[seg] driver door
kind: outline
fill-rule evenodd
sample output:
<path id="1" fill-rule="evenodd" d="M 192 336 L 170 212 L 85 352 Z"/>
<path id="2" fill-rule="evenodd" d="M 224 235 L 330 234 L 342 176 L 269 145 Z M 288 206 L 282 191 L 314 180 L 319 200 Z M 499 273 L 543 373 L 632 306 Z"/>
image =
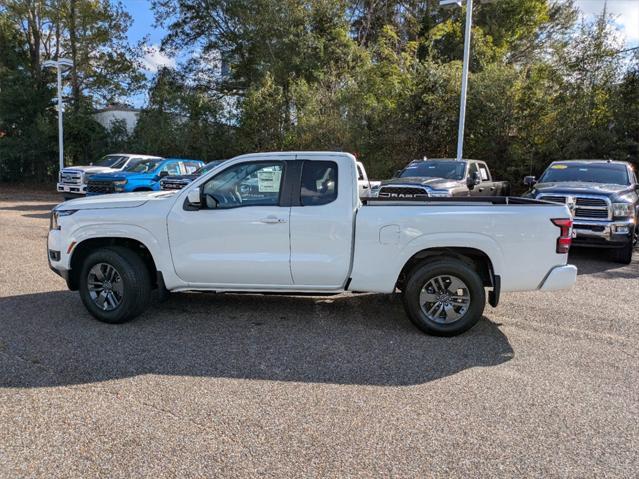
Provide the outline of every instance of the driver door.
<path id="1" fill-rule="evenodd" d="M 280 161 L 257 161 L 234 164 L 230 166 L 200 186 L 203 200 L 200 210 L 186 210 L 182 201 L 177 201 L 168 217 L 168 229 L 175 272 L 184 281 L 202 286 L 247 289 L 267 289 L 291 286 L 289 225 L 290 215 L 290 206 L 283 206 L 281 195 L 285 163 Z"/>

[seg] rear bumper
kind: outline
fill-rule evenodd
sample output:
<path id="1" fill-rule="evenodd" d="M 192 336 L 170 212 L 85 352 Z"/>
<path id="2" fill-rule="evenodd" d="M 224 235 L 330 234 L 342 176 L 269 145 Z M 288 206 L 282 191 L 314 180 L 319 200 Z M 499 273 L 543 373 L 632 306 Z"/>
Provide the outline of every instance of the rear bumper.
<path id="1" fill-rule="evenodd" d="M 569 289 L 575 284 L 577 275 L 577 268 L 573 265 L 556 266 L 550 271 L 540 286 L 540 290 L 545 291 L 552 291 L 556 290 Z"/>
<path id="2" fill-rule="evenodd" d="M 578 246 L 605 247 L 611 248 L 624 246 L 631 240 L 633 231 L 635 227 L 635 223 L 634 219 L 621 220 L 615 221 L 605 221 L 585 220 L 575 219 L 573 226 L 574 236 L 572 244 Z"/>

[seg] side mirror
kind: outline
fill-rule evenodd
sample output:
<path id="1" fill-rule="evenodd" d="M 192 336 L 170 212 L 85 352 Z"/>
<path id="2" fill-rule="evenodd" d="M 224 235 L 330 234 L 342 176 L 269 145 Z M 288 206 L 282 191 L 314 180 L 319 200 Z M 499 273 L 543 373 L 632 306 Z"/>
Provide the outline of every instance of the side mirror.
<path id="1" fill-rule="evenodd" d="M 523 182 L 526 186 L 530 187 L 534 186 L 537 182 L 535 176 L 525 176 Z"/>
<path id="2" fill-rule="evenodd" d="M 199 207 L 201 204 L 201 191 L 199 187 L 190 190 L 187 195 L 187 199 L 189 204 L 193 206 Z"/>
<path id="3" fill-rule="evenodd" d="M 402 170 L 396 170 L 396 171 L 393 176 L 393 178 L 397 178 L 400 177 Z"/>
<path id="4" fill-rule="evenodd" d="M 469 189 L 473 189 L 473 188 L 481 183 L 481 178 L 478 172 L 473 173 L 467 177 L 467 185 Z"/>
<path id="5" fill-rule="evenodd" d="M 164 170 L 160 172 L 158 176 L 160 177 L 158 178 L 163 178 L 167 176 L 169 176 L 169 172 L 165 170 Z"/>

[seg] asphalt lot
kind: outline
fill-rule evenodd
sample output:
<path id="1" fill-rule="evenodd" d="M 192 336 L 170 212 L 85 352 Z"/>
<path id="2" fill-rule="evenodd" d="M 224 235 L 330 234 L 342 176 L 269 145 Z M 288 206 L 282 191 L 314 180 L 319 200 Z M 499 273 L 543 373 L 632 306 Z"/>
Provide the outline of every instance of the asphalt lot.
<path id="1" fill-rule="evenodd" d="M 404 315 L 400 302 L 382 294 L 326 298 L 237 295 L 178 294 L 131 323 L 112 327 L 89 318 L 76 293 L 66 291 L 64 282 L 48 270 L 45 248 L 49 212 L 55 196 L 17 194 L 0 187 L 0 477 L 136 477 L 145 476 L 168 477 L 303 477 L 497 477 L 638 477 L 639 462 L 639 253 L 629 267 L 603 261 L 601 251 L 575 252 L 570 260 L 580 268 L 578 283 L 571 292 L 504 294 L 498 309 L 487 308 L 482 322 L 468 333 L 452 339 L 427 337 L 416 330 Z"/>

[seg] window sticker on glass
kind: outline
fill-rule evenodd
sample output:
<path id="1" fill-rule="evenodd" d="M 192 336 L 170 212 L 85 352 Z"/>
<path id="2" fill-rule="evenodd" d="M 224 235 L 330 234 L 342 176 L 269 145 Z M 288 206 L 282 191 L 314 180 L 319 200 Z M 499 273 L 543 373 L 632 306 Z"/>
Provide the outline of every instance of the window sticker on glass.
<path id="1" fill-rule="evenodd" d="M 567 165 L 563 164 L 558 164 L 550 166 L 552 167 L 550 168 L 554 169 L 566 169 L 567 167 Z"/>
<path id="2" fill-rule="evenodd" d="M 482 180 L 488 180 L 488 174 L 486 169 L 480 167 L 480 176 Z"/>
<path id="3" fill-rule="evenodd" d="M 267 171 L 263 170 L 258 172 L 258 192 L 278 192 L 280 183 L 281 175 L 281 171 Z"/>

